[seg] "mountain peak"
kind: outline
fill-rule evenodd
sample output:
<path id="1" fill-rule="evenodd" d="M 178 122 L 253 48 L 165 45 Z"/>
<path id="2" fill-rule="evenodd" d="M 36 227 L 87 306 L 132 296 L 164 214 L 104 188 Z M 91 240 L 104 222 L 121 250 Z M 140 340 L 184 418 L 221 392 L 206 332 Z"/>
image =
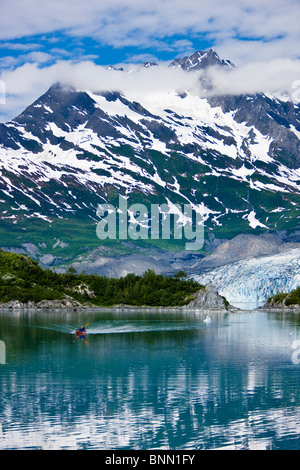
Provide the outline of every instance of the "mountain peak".
<path id="1" fill-rule="evenodd" d="M 157 67 L 158 65 L 157 63 L 148 61 L 146 63 L 145 61 L 142 65 L 147 68 L 153 67 Z"/>
<path id="2" fill-rule="evenodd" d="M 211 66 L 216 65 L 224 67 L 228 67 L 232 68 L 235 66 L 228 60 L 224 60 L 220 59 L 219 55 L 211 48 L 205 52 L 200 50 L 195 52 L 191 55 L 176 59 L 170 64 L 170 67 L 180 67 L 184 70 L 190 71 L 197 70 L 205 69 Z"/>

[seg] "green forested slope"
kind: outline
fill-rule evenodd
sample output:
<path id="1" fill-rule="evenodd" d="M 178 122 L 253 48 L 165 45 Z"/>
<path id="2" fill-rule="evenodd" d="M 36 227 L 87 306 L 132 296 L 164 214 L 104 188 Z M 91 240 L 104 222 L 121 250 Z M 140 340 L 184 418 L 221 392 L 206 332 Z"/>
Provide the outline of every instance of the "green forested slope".
<path id="1" fill-rule="evenodd" d="M 300 305 L 300 286 L 295 289 L 289 293 L 279 293 L 268 299 L 268 305 L 274 305 L 272 306 L 279 305 L 284 305 L 288 306 L 293 305 Z"/>
<path id="2" fill-rule="evenodd" d="M 148 270 L 141 277 L 131 273 L 121 279 L 109 278 L 92 274 L 88 275 L 84 273 L 79 274 L 71 267 L 67 273 L 57 273 L 51 270 L 43 270 L 37 262 L 26 256 L 8 252 L 0 251 L 0 303 L 6 303 L 12 300 L 17 300 L 24 303 L 30 301 L 37 303 L 43 300 L 60 300 L 68 296 L 82 303 L 89 302 L 94 305 L 105 306 L 110 306 L 118 304 L 157 306 L 180 306 L 188 303 L 191 299 L 193 294 L 203 287 L 195 281 L 186 279 L 186 274 L 182 270 L 172 277 L 167 277 L 155 274 L 153 270 Z"/>

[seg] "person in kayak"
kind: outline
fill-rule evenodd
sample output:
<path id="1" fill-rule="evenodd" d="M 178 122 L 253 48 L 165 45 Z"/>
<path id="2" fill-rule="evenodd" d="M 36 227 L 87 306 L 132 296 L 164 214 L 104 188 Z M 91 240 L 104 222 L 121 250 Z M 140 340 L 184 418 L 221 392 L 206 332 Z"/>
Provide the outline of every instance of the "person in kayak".
<path id="1" fill-rule="evenodd" d="M 76 337 L 83 338 L 85 337 L 86 332 L 86 328 L 89 324 L 88 322 L 86 325 L 82 326 L 78 329 L 75 331 Z"/>

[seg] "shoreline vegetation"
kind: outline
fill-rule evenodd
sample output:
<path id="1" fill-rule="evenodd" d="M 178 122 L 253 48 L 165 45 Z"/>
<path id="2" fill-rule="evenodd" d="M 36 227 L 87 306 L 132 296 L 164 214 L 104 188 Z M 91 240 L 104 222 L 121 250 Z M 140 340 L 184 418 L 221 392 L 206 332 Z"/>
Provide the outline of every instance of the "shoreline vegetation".
<path id="1" fill-rule="evenodd" d="M 103 309 L 131 310 L 135 309 L 168 311 L 189 309 L 194 310 L 240 311 L 240 309 L 231 306 L 225 297 L 219 295 L 214 286 L 204 286 L 191 279 L 187 279 L 186 273 L 181 270 L 171 277 L 156 274 L 153 270 L 148 270 L 141 276 L 132 274 L 116 279 L 83 272 L 78 274 L 72 266 L 66 273 L 57 273 L 49 269 L 44 270 L 39 266 L 38 262 L 27 256 L 4 251 L 0 249 L 0 309 L 41 310 L 55 310 L 66 309 L 70 310 Z M 300 313 L 300 287 L 288 293 L 279 293 L 269 298 L 265 305 L 253 310 L 291 310 Z"/>
<path id="2" fill-rule="evenodd" d="M 300 312 L 300 286 L 288 293 L 278 293 L 268 299 L 264 307 L 261 308 L 275 310 L 291 310 L 296 312 Z"/>
<path id="3" fill-rule="evenodd" d="M 170 277 L 155 274 L 154 270 L 148 270 L 141 276 L 130 274 L 121 278 L 109 278 L 95 274 L 77 273 L 73 266 L 65 273 L 58 273 L 49 269 L 44 270 L 30 257 L 0 250 L 0 308 L 39 309 L 46 309 L 51 308 L 58 309 L 102 308 L 113 307 L 132 308 L 145 307 L 180 308 L 195 300 L 199 291 L 205 291 L 205 287 L 193 280 L 188 279 L 185 271 L 178 271 L 174 276 Z"/>

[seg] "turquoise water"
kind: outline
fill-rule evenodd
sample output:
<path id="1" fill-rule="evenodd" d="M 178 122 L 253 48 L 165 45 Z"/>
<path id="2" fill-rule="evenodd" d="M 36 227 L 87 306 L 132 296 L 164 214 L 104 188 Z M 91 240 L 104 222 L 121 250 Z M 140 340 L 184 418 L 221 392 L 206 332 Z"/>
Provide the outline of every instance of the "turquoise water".
<path id="1" fill-rule="evenodd" d="M 296 342 L 300 337 L 300 318 L 297 314 L 240 313 L 211 315 L 212 323 L 204 323 L 205 314 L 145 312 L 99 312 L 93 313 L 0 313 L 0 339 L 5 346 L 0 365 L 0 449 L 214 449 L 218 448 L 285 449 L 300 449 L 300 413 L 299 388 L 300 368 Z M 74 339 L 74 328 L 90 321 L 86 340 Z"/>

